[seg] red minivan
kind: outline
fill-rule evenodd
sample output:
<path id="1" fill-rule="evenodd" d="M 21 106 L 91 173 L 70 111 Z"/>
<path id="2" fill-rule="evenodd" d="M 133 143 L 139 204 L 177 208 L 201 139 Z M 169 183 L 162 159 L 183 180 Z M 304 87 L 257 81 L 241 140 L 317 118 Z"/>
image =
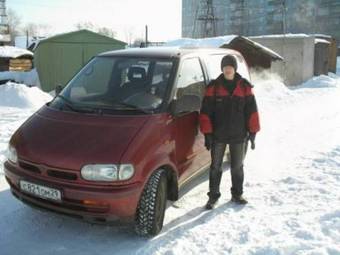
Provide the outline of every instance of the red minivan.
<path id="1" fill-rule="evenodd" d="M 204 89 L 210 80 L 215 78 L 221 73 L 220 66 L 221 58 L 227 54 L 233 54 L 238 60 L 238 70 L 244 78 L 249 79 L 248 68 L 241 54 L 230 49 L 214 49 L 167 47 L 130 49 L 103 53 L 91 59 L 69 82 L 55 98 L 37 111 L 14 133 L 9 142 L 8 159 L 4 162 L 5 175 L 14 196 L 30 205 L 87 219 L 103 222 L 119 219 L 134 220 L 137 234 L 150 236 L 158 234 L 162 228 L 167 200 L 177 200 L 180 187 L 187 181 L 210 164 L 210 155 L 204 146 L 204 137 L 199 131 L 198 115 Z"/>

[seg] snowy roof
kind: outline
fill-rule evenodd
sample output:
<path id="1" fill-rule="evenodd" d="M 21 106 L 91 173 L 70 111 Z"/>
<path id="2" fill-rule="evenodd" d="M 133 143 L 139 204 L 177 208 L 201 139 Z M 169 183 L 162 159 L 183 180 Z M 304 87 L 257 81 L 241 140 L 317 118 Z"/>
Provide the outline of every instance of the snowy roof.
<path id="1" fill-rule="evenodd" d="M 3 58 L 17 58 L 23 56 L 33 56 L 33 53 L 27 50 L 19 48 L 12 46 L 1 46 L 0 49 L 0 57 Z"/>
<path id="2" fill-rule="evenodd" d="M 315 40 L 315 44 L 319 43 L 330 44 L 330 42 L 328 40 L 316 38 Z"/>
<path id="3" fill-rule="evenodd" d="M 283 57 L 274 51 L 263 45 L 250 39 L 246 37 L 239 37 L 241 38 L 249 43 L 253 45 L 253 47 L 254 47 L 263 51 L 275 58 L 278 59 L 284 60 L 283 59 Z M 223 47 L 222 45 L 221 47 Z"/>
<path id="4" fill-rule="evenodd" d="M 226 48 L 225 46 L 229 45 L 231 42 L 237 38 L 244 40 L 248 43 L 252 45 L 254 47 L 261 50 L 262 51 L 276 59 L 282 59 L 284 58 L 272 50 L 266 47 L 259 43 L 253 41 L 246 37 L 235 35 L 226 35 L 224 36 L 215 37 L 207 38 L 196 39 L 188 38 L 183 38 L 166 42 L 164 46 L 177 46 L 186 47 L 190 46 L 197 47 L 209 47 Z"/>
<path id="5" fill-rule="evenodd" d="M 312 34 L 316 37 L 319 37 L 331 39 L 333 37 L 331 35 L 321 34 Z"/>
<path id="6" fill-rule="evenodd" d="M 307 38 L 312 36 L 310 35 L 309 35 L 301 33 L 297 34 L 288 33 L 286 34 L 277 34 L 267 35 L 253 36 L 249 36 L 249 38 L 283 38 L 281 37 L 290 38 Z"/>
<path id="7" fill-rule="evenodd" d="M 228 44 L 237 37 L 239 36 L 235 35 L 225 35 L 227 36 L 223 36 L 208 38 L 195 39 L 191 38 L 181 38 L 179 39 L 166 42 L 164 46 L 182 46 L 205 47 L 220 47 L 225 44 Z"/>

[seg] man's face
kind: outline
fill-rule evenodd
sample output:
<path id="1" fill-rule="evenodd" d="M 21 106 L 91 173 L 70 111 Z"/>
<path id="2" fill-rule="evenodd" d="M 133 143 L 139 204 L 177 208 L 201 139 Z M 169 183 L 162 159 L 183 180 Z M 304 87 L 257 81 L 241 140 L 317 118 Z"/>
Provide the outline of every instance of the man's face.
<path id="1" fill-rule="evenodd" d="M 230 66 L 231 65 L 226 65 L 228 66 L 223 67 L 223 73 L 226 79 L 230 80 L 234 79 L 235 71 L 234 67 Z"/>

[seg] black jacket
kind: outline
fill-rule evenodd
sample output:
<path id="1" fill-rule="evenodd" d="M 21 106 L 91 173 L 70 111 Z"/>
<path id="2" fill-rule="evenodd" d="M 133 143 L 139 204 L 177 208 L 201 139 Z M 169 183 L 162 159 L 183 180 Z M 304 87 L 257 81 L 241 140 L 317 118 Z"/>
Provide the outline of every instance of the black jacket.
<path id="1" fill-rule="evenodd" d="M 215 140 L 219 142 L 223 142 L 231 144 L 244 142 L 248 132 L 255 133 L 260 130 L 259 116 L 258 114 L 256 101 L 252 89 L 253 86 L 247 80 L 243 78 L 236 72 L 234 80 L 237 83 L 232 95 L 228 91 L 222 82 L 225 80 L 223 73 L 216 79 L 211 81 L 206 88 L 200 112 L 200 129 L 203 134 L 212 133 Z"/>

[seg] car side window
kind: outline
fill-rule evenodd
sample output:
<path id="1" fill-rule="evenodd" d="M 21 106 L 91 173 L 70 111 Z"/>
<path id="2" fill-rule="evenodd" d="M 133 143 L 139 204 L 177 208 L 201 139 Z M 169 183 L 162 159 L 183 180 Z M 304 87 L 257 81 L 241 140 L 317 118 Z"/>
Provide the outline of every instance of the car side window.
<path id="1" fill-rule="evenodd" d="M 191 58 L 183 60 L 178 76 L 177 84 L 176 89 L 176 97 L 177 99 L 184 95 L 197 95 L 202 99 L 204 91 L 205 85 L 205 81 L 204 76 L 201 65 L 198 58 Z"/>
<path id="2" fill-rule="evenodd" d="M 221 68 L 221 62 L 222 58 L 227 54 L 212 54 L 214 55 L 210 55 L 205 58 L 207 64 L 207 68 L 209 73 L 209 78 L 210 80 L 215 79 L 222 73 Z M 237 55 L 233 55 L 237 60 L 238 67 L 237 72 L 244 78 L 248 80 L 249 80 L 249 74 L 248 69 L 244 60 L 241 56 Z"/>

